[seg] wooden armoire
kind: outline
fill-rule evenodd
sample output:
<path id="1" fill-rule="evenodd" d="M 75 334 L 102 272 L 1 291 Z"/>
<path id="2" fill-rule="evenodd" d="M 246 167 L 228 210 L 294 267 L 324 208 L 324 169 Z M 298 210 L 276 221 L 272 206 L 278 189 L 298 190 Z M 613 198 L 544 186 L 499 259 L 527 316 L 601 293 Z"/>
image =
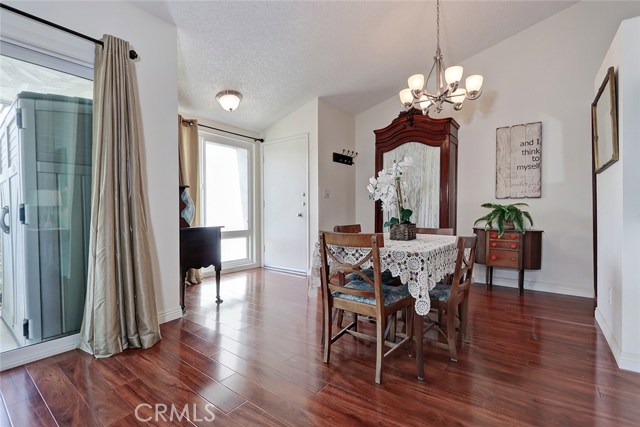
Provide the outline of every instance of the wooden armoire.
<path id="1" fill-rule="evenodd" d="M 458 123 L 452 118 L 435 119 L 422 114 L 420 110 L 413 109 L 403 112 L 386 127 L 374 131 L 376 137 L 375 150 L 375 174 L 395 160 L 400 161 L 406 155 L 410 155 L 415 160 L 411 172 L 414 178 L 406 195 L 416 207 L 414 211 L 418 216 L 410 218 L 418 227 L 453 228 L 456 232 L 457 195 Z M 377 200 L 375 210 L 375 231 L 382 232 L 383 214 L 381 210 L 381 203 Z"/>

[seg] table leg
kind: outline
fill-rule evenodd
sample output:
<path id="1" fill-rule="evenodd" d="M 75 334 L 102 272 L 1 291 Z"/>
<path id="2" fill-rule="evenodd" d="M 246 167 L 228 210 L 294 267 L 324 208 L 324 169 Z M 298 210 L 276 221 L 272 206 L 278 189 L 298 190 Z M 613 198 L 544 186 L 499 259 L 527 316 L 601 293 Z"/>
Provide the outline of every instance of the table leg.
<path id="1" fill-rule="evenodd" d="M 423 317 L 415 312 L 414 319 L 414 328 L 416 344 L 416 361 L 417 375 L 419 380 L 424 380 L 424 364 L 423 343 L 424 335 L 423 326 Z"/>
<path id="2" fill-rule="evenodd" d="M 216 267 L 216 303 L 219 304 L 223 302 L 223 301 L 220 297 L 220 277 L 221 271 L 220 273 L 221 268 L 220 267 Z"/>
<path id="3" fill-rule="evenodd" d="M 519 271 L 518 283 L 519 289 L 519 295 L 523 295 L 524 291 L 524 269 L 520 270 Z"/>
<path id="4" fill-rule="evenodd" d="M 181 275 L 180 286 L 180 304 L 182 311 L 182 315 L 186 314 L 185 302 L 186 280 L 185 281 L 186 274 L 181 267 L 180 271 Z"/>

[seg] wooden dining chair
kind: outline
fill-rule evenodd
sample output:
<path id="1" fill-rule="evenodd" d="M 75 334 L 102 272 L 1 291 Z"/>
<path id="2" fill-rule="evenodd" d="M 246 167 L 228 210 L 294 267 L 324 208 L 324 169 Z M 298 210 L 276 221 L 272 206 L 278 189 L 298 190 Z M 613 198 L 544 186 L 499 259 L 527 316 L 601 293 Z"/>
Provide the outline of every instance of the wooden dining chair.
<path id="1" fill-rule="evenodd" d="M 333 229 L 334 232 L 347 233 L 361 233 L 361 225 L 359 224 L 351 224 L 347 225 L 335 225 Z"/>
<path id="2" fill-rule="evenodd" d="M 324 363 L 329 363 L 331 346 L 336 340 L 347 334 L 376 343 L 376 363 L 375 382 L 381 384 L 383 359 L 391 354 L 401 346 L 408 343 L 408 351 L 412 352 L 413 309 L 414 301 L 409 292 L 407 285 L 399 286 L 383 286 L 380 263 L 380 248 L 384 247 L 384 239 L 382 234 L 356 234 L 321 232 L 319 236 L 321 261 L 321 282 L 323 305 Z M 395 315 L 400 309 L 407 309 L 409 314 L 406 334 L 396 334 L 400 341 L 386 339 L 386 327 L 390 317 Z M 354 313 L 353 321 L 334 335 L 332 331 L 332 308 Z M 358 331 L 358 314 L 375 319 L 376 337 Z M 340 247 L 359 248 L 358 252 L 350 254 L 349 261 L 344 260 L 340 253 Z M 361 265 L 370 261 L 373 265 L 373 279 L 362 273 Z M 333 280 L 339 273 L 349 278 L 355 275 L 358 279 L 347 279 L 346 283 L 341 284 Z M 385 352 L 385 346 L 391 348 Z"/>
<path id="3" fill-rule="evenodd" d="M 360 233 L 362 229 L 360 224 L 350 224 L 346 225 L 335 225 L 333 229 L 334 232 L 345 233 Z M 382 273 L 383 284 L 387 285 L 396 286 L 401 285 L 401 281 L 398 277 L 394 277 L 388 269 Z M 335 316 L 337 319 L 337 323 L 338 327 L 342 327 L 343 318 L 343 314 L 344 314 L 342 310 L 336 310 Z M 367 274 L 371 279 L 373 276 L 373 271 L 370 267 L 362 270 L 362 273 Z M 344 284 L 344 276 L 338 278 L 338 280 L 342 280 Z M 322 340 L 322 345 L 324 342 Z"/>
<path id="4" fill-rule="evenodd" d="M 453 236 L 454 232 L 453 228 L 416 228 L 416 233 L 419 234 L 424 234 L 445 235 L 449 235 Z"/>
<path id="5" fill-rule="evenodd" d="M 459 323 L 459 330 L 465 342 L 469 342 L 468 327 L 468 314 L 469 292 L 472 282 L 473 269 L 475 261 L 477 237 L 457 237 L 457 254 L 455 268 L 450 283 L 440 282 L 429 292 L 432 309 L 436 309 L 439 313 L 446 312 L 446 333 L 440 315 L 438 321 L 432 320 L 427 315 L 423 317 L 429 324 L 425 329 L 425 333 L 435 327 L 439 334 L 443 335 L 447 342 L 444 347 L 449 349 L 451 360 L 457 362 L 457 351 L 456 347 L 457 335 L 456 323 Z M 441 345 L 440 341 L 430 341 L 435 345 Z"/>

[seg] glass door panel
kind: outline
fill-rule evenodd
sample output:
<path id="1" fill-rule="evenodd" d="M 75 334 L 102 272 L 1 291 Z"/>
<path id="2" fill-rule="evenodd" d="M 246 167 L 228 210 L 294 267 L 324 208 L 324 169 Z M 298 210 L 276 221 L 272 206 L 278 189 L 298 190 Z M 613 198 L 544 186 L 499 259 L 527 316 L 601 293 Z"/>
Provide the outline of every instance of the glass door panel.
<path id="1" fill-rule="evenodd" d="M 202 146 L 202 190 L 203 200 L 202 207 L 205 226 L 223 226 L 221 244 L 223 268 L 236 267 L 253 264 L 255 259 L 254 253 L 253 200 L 254 196 L 253 187 L 253 167 L 254 145 L 250 143 L 234 140 L 217 135 L 201 132 Z"/>

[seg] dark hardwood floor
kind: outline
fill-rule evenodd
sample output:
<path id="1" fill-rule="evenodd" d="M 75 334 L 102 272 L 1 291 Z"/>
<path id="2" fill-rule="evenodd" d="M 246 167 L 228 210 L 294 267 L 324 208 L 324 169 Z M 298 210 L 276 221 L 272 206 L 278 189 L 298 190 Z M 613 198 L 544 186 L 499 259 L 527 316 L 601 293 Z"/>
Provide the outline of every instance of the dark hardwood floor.
<path id="1" fill-rule="evenodd" d="M 215 306 L 215 283 L 211 280 L 187 290 L 187 316 L 162 326 L 163 340 L 149 351 L 129 350 L 112 358 L 97 359 L 77 350 L 0 373 L 0 426 L 115 426 L 148 425 L 136 419 L 150 420 L 149 425 L 168 426 L 325 426 L 410 426 L 439 425 L 498 426 L 637 426 L 640 419 L 640 374 L 618 370 L 601 332 L 594 323 L 592 300 L 528 291 L 520 298 L 516 289 L 473 287 L 470 302 L 471 343 L 459 348 L 459 362 L 450 362 L 447 350 L 425 344 L 426 373 L 425 382 L 416 379 L 415 360 L 402 350 L 386 359 L 382 386 L 374 384 L 375 346 L 345 337 L 332 346 L 331 365 L 324 365 L 320 348 L 321 306 L 319 298 L 307 298 L 306 278 L 259 269 L 222 276 L 223 305 Z M 167 421 L 153 419 L 157 403 L 191 416 L 191 421 L 177 421 L 177 412 L 169 422 L 170 408 L 164 415 Z"/>

